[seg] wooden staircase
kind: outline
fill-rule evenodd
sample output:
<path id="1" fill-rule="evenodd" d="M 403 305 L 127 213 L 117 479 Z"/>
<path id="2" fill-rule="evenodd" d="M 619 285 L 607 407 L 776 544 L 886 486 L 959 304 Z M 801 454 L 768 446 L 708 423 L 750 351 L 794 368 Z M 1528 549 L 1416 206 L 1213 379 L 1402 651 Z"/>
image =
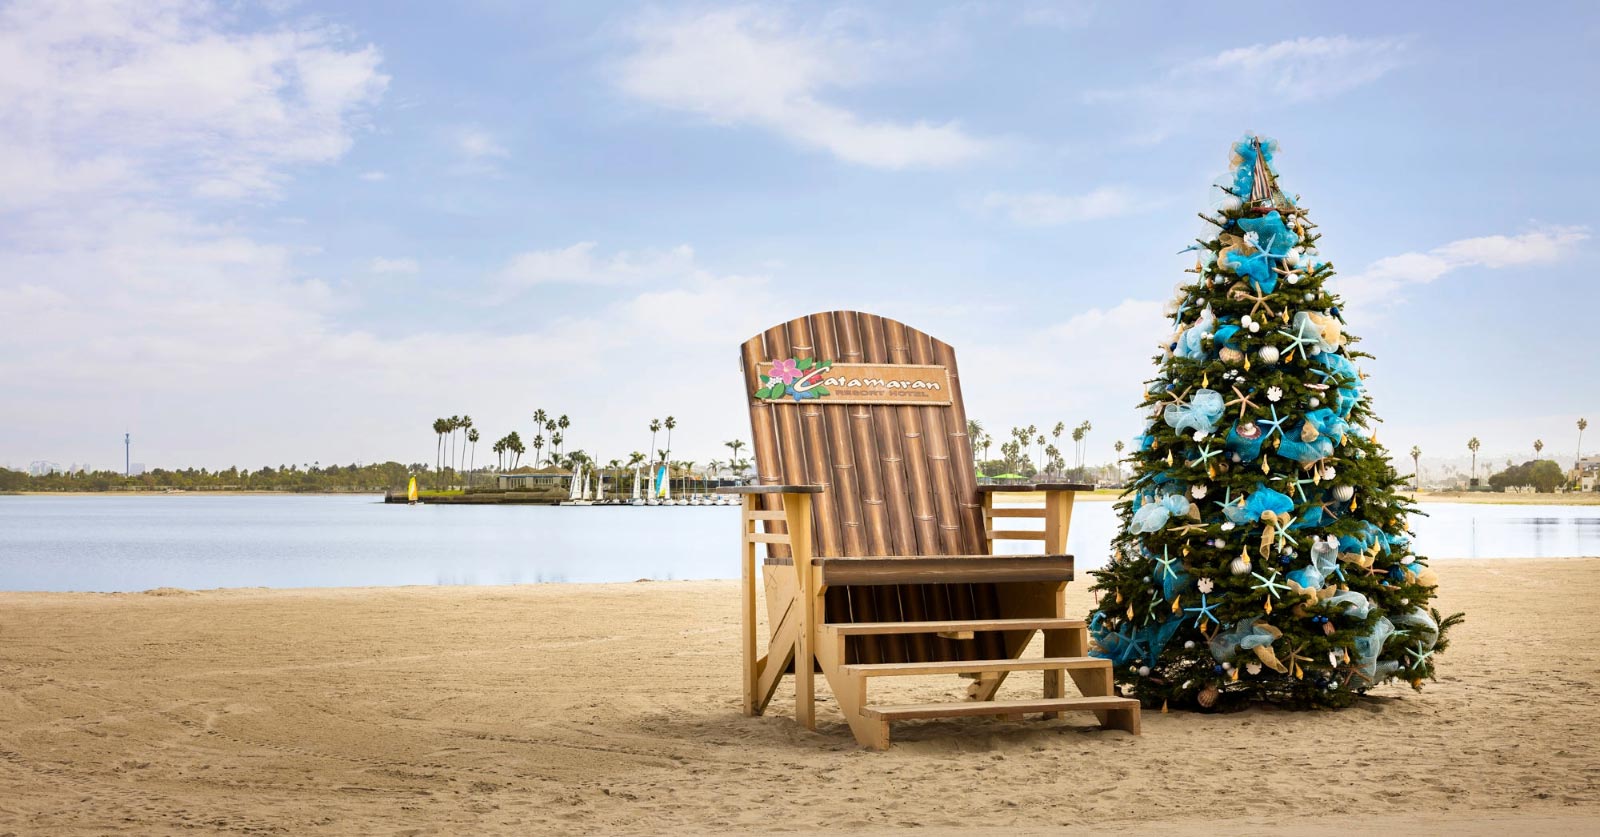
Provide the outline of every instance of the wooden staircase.
<path id="1" fill-rule="evenodd" d="M 888 748 L 890 722 L 920 719 L 989 716 L 1013 720 L 1028 714 L 1042 714 L 1048 720 L 1068 711 L 1091 711 L 1105 727 L 1140 733 L 1139 701 L 1115 695 L 1110 661 L 1086 655 L 1087 629 L 1084 620 L 1061 618 L 986 619 L 822 624 L 822 648 L 832 647 L 836 659 L 843 659 L 846 637 L 897 634 L 930 634 L 954 640 L 970 639 L 978 632 L 999 632 L 1008 636 L 1007 646 L 1019 653 L 1028 646 L 1035 631 L 1044 632 L 1046 648 L 1044 657 L 845 664 L 836 668 L 844 683 L 834 683 L 840 706 L 855 733 L 876 749 Z M 976 679 L 965 702 L 894 705 L 868 704 L 867 683 L 873 678 L 957 674 Z M 1044 697 L 1013 700 L 993 700 L 993 696 L 1008 673 L 1035 670 L 1045 674 Z M 1063 673 L 1072 678 L 1083 696 L 1066 697 Z"/>

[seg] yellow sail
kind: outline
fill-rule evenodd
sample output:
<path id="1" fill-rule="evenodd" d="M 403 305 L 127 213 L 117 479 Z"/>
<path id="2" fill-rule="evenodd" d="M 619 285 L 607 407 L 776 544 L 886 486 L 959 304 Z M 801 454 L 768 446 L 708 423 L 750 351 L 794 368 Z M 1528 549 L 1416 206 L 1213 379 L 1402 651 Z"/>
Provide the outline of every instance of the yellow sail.
<path id="1" fill-rule="evenodd" d="M 408 502 L 413 504 L 417 502 L 418 498 L 418 488 L 416 479 L 414 476 L 410 478 L 407 491 Z"/>

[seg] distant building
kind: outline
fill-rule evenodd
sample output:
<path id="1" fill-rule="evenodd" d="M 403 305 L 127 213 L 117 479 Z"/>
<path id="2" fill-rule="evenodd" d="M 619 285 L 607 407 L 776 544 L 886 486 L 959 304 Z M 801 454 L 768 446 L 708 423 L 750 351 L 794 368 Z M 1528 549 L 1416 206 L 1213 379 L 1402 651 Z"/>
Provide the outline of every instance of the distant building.
<path id="1" fill-rule="evenodd" d="M 37 460 L 30 463 L 28 470 L 29 475 L 35 477 L 40 477 L 63 472 L 59 463 L 41 460 Z"/>
<path id="2" fill-rule="evenodd" d="M 139 462 L 133 462 L 127 467 L 129 468 L 128 473 L 129 476 L 140 476 L 145 474 L 147 470 L 145 463 Z"/>
<path id="3" fill-rule="evenodd" d="M 1576 469 L 1580 491 L 1594 491 L 1600 484 L 1600 456 L 1587 456 L 1578 461 Z"/>
<path id="4" fill-rule="evenodd" d="M 564 490 L 569 488 L 573 473 L 565 469 L 554 466 L 547 466 L 539 469 L 520 469 L 516 471 L 496 475 L 497 487 L 506 490 L 520 490 L 558 488 Z"/>

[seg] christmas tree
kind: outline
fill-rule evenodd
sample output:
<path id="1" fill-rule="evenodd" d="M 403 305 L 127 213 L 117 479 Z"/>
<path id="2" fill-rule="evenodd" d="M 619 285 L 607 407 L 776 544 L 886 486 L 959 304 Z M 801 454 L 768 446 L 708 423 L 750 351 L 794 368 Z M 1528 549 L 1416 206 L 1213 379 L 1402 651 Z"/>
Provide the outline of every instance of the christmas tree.
<path id="1" fill-rule="evenodd" d="M 1318 256 L 1316 227 L 1277 184 L 1274 141 L 1249 136 L 1233 146 L 1232 172 L 1220 180 L 1207 234 L 1188 249 L 1198 256 L 1170 309 L 1175 329 L 1157 358 L 1160 373 L 1144 387 L 1148 420 L 1131 450 L 1135 478 L 1118 508 L 1122 525 L 1108 567 L 1094 574 L 1093 654 L 1113 660 L 1119 684 L 1150 706 L 1226 707 L 1259 700 L 1299 707 L 1341 707 L 1374 686 L 1399 678 L 1421 689 L 1460 614 L 1445 618 L 1429 606 L 1437 581 L 1425 558 L 1413 553 L 1405 518 L 1416 510 L 1399 492 L 1402 482 L 1378 440 L 1358 361 L 1371 356 L 1355 350 L 1336 296 L 1325 287 L 1334 269 Z"/>

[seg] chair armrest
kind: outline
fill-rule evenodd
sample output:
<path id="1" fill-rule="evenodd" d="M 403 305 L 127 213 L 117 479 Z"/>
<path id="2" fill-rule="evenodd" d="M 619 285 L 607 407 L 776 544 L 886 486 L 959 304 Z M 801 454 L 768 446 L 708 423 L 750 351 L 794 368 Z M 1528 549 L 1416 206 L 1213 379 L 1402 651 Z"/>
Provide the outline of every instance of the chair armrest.
<path id="1" fill-rule="evenodd" d="M 1080 492 L 1088 492 L 1093 491 L 1095 487 L 1091 484 L 1057 482 L 1053 483 L 991 485 L 979 485 L 977 489 L 979 493 L 1014 493 L 1063 491 Z"/>
<path id="2" fill-rule="evenodd" d="M 751 485 L 749 486 L 739 486 L 719 487 L 713 491 L 718 494 L 747 495 L 782 494 L 818 494 L 823 492 L 823 486 L 807 485 Z"/>

